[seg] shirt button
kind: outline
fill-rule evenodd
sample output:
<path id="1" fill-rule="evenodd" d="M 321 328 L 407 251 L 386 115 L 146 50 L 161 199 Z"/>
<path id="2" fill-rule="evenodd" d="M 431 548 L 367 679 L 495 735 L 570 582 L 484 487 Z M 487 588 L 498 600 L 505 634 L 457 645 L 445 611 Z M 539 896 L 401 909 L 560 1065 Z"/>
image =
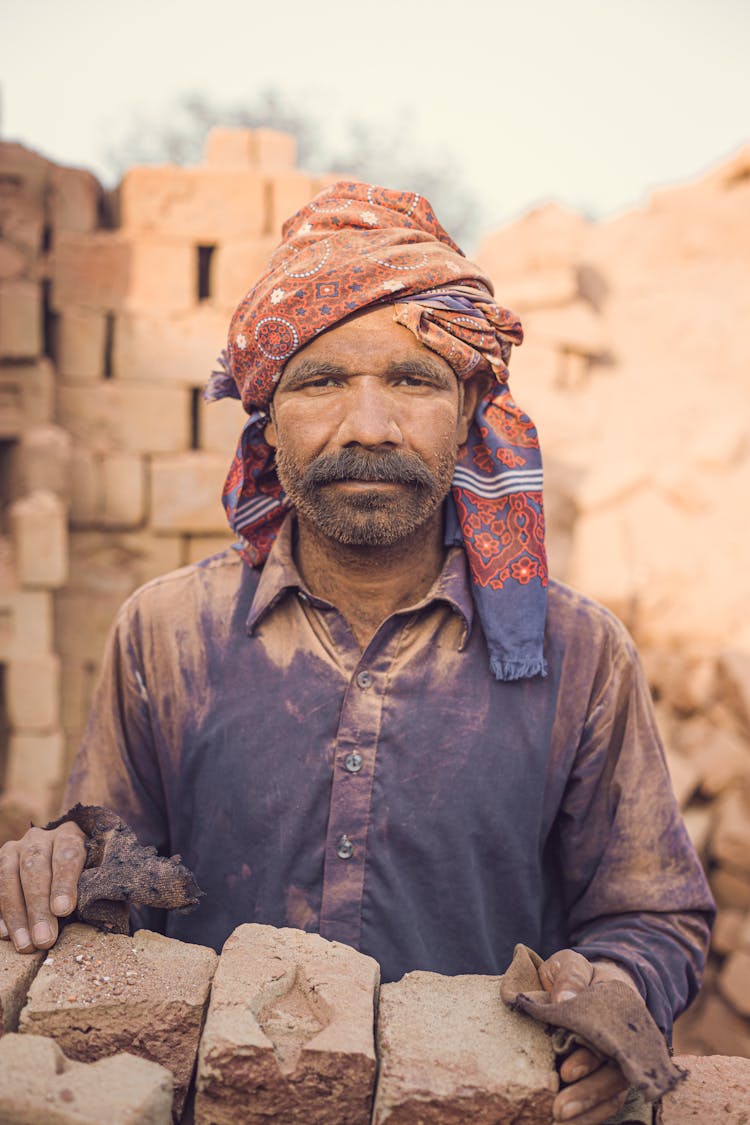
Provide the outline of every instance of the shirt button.
<path id="1" fill-rule="evenodd" d="M 351 858 L 354 852 L 354 846 L 347 835 L 342 835 L 338 841 L 336 851 L 339 858 L 345 860 Z"/>
<path id="2" fill-rule="evenodd" d="M 363 758 L 358 752 L 352 752 L 347 755 L 344 763 L 346 770 L 352 773 L 356 773 L 361 770 L 363 763 Z"/>
<path id="3" fill-rule="evenodd" d="M 361 690 L 366 690 L 373 684 L 373 676 L 368 670 L 361 670 L 356 677 L 356 681 Z"/>

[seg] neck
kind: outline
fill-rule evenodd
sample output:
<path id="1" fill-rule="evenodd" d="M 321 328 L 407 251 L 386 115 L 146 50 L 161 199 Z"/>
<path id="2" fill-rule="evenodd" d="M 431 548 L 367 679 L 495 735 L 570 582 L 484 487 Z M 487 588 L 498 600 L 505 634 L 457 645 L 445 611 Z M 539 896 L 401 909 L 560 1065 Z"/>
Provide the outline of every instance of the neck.
<path id="1" fill-rule="evenodd" d="M 346 619 L 360 647 L 364 649 L 383 621 L 395 612 L 419 601 L 429 590 L 440 572 L 446 554 L 442 539 L 442 514 L 439 508 L 433 518 L 407 538 L 394 545 L 373 547 L 346 546 L 325 537 L 298 515 L 295 560 L 302 577 L 312 593 L 336 606 Z"/>

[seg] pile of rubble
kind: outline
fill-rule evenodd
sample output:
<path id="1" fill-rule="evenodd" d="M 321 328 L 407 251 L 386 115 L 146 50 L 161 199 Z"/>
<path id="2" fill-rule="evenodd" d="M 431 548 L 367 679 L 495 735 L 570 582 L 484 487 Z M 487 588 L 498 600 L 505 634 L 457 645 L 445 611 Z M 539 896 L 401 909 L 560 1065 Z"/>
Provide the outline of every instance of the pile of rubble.
<path id="1" fill-rule="evenodd" d="M 272 1118 L 288 1125 L 448 1125 L 453 1122 L 548 1124 L 559 1083 L 552 1042 L 543 1025 L 503 1005 L 499 978 L 416 972 L 380 988 L 378 963 L 348 947 L 302 931 L 247 924 L 238 928 L 227 941 L 219 959 L 212 950 L 140 930 L 132 938 L 102 934 L 78 923 L 66 926 L 51 953 L 23 956 L 0 942 L 0 1119 L 8 1125 L 40 1121 L 63 1125 L 193 1122 L 197 1125 L 260 1125 Z M 750 1111 L 750 1059 L 679 1058 L 689 1076 L 661 1101 L 656 1117 L 664 1125 L 713 1120 L 739 1125 Z"/>

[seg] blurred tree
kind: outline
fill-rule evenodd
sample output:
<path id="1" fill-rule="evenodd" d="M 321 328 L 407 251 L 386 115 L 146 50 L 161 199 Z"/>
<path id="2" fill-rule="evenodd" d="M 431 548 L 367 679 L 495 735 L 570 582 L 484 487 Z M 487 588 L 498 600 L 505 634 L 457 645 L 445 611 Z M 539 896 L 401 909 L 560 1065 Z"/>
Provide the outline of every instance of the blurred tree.
<path id="1" fill-rule="evenodd" d="M 320 121 L 323 115 L 272 88 L 261 91 L 249 103 L 220 105 L 199 94 L 183 97 L 163 121 L 156 123 L 140 114 L 121 134 L 108 142 L 103 157 L 117 179 L 132 165 L 168 162 L 183 164 L 199 163 L 207 132 L 216 125 L 253 128 L 268 127 L 292 133 L 297 138 L 299 166 L 317 173 L 337 172 L 372 182 L 419 192 L 430 200 L 445 228 L 466 250 L 486 223 L 480 204 L 448 153 L 428 154 L 420 151 L 413 124 L 404 116 L 392 125 L 353 120 L 345 125 L 337 141 L 331 141 Z"/>

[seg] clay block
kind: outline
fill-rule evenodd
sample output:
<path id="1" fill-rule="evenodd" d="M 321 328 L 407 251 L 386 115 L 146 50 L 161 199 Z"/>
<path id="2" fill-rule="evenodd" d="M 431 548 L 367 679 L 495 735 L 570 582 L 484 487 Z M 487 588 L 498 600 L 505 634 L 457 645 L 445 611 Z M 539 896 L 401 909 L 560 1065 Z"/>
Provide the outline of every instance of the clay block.
<path id="1" fill-rule="evenodd" d="M 49 808 L 63 775 L 65 756 L 64 739 L 60 730 L 40 734 L 14 731 L 9 738 L 6 777 L 6 786 L 15 793 L 26 795 L 41 807 Z"/>
<path id="2" fill-rule="evenodd" d="M 248 418 L 239 401 L 234 399 L 224 399 L 210 403 L 200 402 L 199 427 L 199 442 L 202 450 L 221 454 L 226 458 L 231 458 L 238 444 L 242 430 Z"/>
<path id="3" fill-rule="evenodd" d="M 113 369 L 117 380 L 138 381 L 151 384 L 168 383 L 178 387 L 204 387 L 220 353 L 226 346 L 229 318 L 228 313 L 203 305 L 188 316 L 155 319 L 147 316 L 124 314 L 118 316 L 114 334 Z"/>
<path id="4" fill-rule="evenodd" d="M 61 231 L 82 233 L 94 230 L 98 226 L 101 188 L 95 176 L 83 169 L 60 167 L 53 167 L 50 172 L 50 193 L 49 202 L 51 222 L 56 235 Z"/>
<path id="5" fill-rule="evenodd" d="M 23 249 L 4 239 L 0 239 L 0 280 L 5 281 L 19 278 L 25 273 L 28 266 L 29 256 Z"/>
<path id="6" fill-rule="evenodd" d="M 151 489 L 150 502 L 151 524 L 155 532 L 201 534 L 223 533 L 227 525 L 220 497 L 228 469 L 227 456 L 198 452 L 178 456 L 153 458 L 151 469 Z"/>
<path id="7" fill-rule="evenodd" d="M 16 572 L 19 581 L 23 586 L 52 589 L 65 585 L 68 573 L 67 538 L 67 508 L 57 495 L 48 491 L 36 491 L 11 504 L 8 513 L 14 549 Z"/>
<path id="8" fill-rule="evenodd" d="M 716 825 L 711 842 L 711 854 L 718 861 L 725 864 L 741 873 L 750 876 L 750 790 L 735 789 L 726 792 L 721 801 Z"/>
<path id="9" fill-rule="evenodd" d="M 734 730 L 720 728 L 716 722 L 701 715 L 682 724 L 679 732 L 680 746 L 695 765 L 701 775 L 701 795 L 710 798 L 716 797 L 735 781 L 746 777 L 750 781 L 750 747 Z"/>
<path id="10" fill-rule="evenodd" d="M 740 910 L 725 908 L 718 911 L 711 937 L 711 951 L 720 955 L 724 955 L 740 948 L 741 940 L 746 919 L 750 917 Z"/>
<path id="11" fill-rule="evenodd" d="M 738 1013 L 746 1017 L 750 1017 L 750 950 L 739 950 L 734 952 L 726 959 L 718 978 L 719 988 L 724 996 Z"/>
<path id="12" fill-rule="evenodd" d="M 558 1084 L 551 1043 L 543 1027 L 524 1015 L 511 1012 L 501 1000 L 499 978 L 479 975 L 448 977 L 418 970 L 382 988 L 378 1016 L 379 1074 L 372 1125 L 451 1125 L 469 1121 L 479 1125 L 508 1125 L 521 1120 L 527 1125 L 548 1125 L 552 1118 L 552 1104 Z"/>
<path id="13" fill-rule="evenodd" d="M 197 302 L 197 251 L 193 243 L 176 243 L 161 239 L 140 237 L 131 247 L 131 264 L 127 292 L 123 303 L 126 308 L 146 312 L 179 313 L 193 308 Z"/>
<path id="14" fill-rule="evenodd" d="M 673 1061 L 688 1072 L 688 1077 L 662 1099 L 656 1117 L 657 1125 L 708 1125 L 712 1122 L 720 1122 L 724 1125 L 746 1125 L 750 1118 L 750 1059 L 737 1057 L 677 1055 Z"/>
<path id="15" fill-rule="evenodd" d="M 54 371 L 48 359 L 41 359 L 32 364 L 3 364 L 0 368 L 0 438 L 15 438 L 31 427 L 51 421 L 54 407 Z"/>
<path id="16" fill-rule="evenodd" d="M 59 726 L 60 712 L 60 663 L 57 654 L 49 653 L 34 658 L 9 662 L 6 667 L 5 702 L 10 725 L 17 730 L 40 733 L 50 731 Z"/>
<path id="17" fill-rule="evenodd" d="M 296 161 L 296 139 L 290 134 L 268 129 L 256 129 L 217 127 L 209 131 L 204 150 L 204 163 L 217 168 L 260 168 L 268 173 L 293 169 Z"/>
<path id="18" fill-rule="evenodd" d="M 59 374 L 64 378 L 69 377 L 80 379 L 96 379 L 103 375 L 105 358 L 106 316 L 103 312 L 66 308 L 59 318 L 56 359 Z"/>
<path id="19" fill-rule="evenodd" d="M 702 857 L 705 852 L 709 841 L 714 819 L 713 812 L 710 806 L 706 807 L 695 806 L 684 811 L 683 816 L 684 823 L 696 852 Z"/>
<path id="20" fill-rule="evenodd" d="M 669 772 L 671 784 L 680 808 L 684 808 L 698 787 L 701 779 L 698 769 L 691 760 L 680 754 L 666 749 L 665 755 Z"/>
<path id="21" fill-rule="evenodd" d="M 236 538 L 227 527 L 227 534 L 223 536 L 191 536 L 186 539 L 186 564 L 191 564 L 200 561 L 229 548 Z"/>
<path id="22" fill-rule="evenodd" d="M 56 312 L 63 312 L 66 306 L 84 309 L 105 311 L 119 307 L 127 296 L 131 265 L 130 243 L 118 232 L 97 232 L 89 234 L 61 233 L 55 240 L 51 303 Z"/>
<path id="23" fill-rule="evenodd" d="M 728 867 L 716 867 L 711 871 L 710 878 L 711 889 L 719 906 L 746 910 L 750 910 L 750 876 L 744 873 Z"/>
<path id="24" fill-rule="evenodd" d="M 123 600 L 134 589 L 124 576 L 119 592 L 115 589 L 99 590 L 94 586 L 86 592 L 73 591 L 66 588 L 58 592 L 55 601 L 55 629 L 56 647 L 64 661 L 68 660 L 100 662 L 108 634 Z"/>
<path id="25" fill-rule="evenodd" d="M 214 298 L 219 305 L 233 311 L 247 292 L 266 270 L 270 256 L 278 243 L 278 237 L 272 235 L 260 238 L 241 240 L 231 240 L 217 247 L 214 265 Z"/>
<path id="26" fill-rule="evenodd" d="M 42 310 L 40 285 L 36 282 L 16 280 L 0 283 L 0 359 L 31 359 L 39 357 L 42 352 Z"/>
<path id="27" fill-rule="evenodd" d="M 136 167 L 127 171 L 121 183 L 120 198 L 122 225 L 125 230 L 135 233 L 153 232 L 164 238 L 171 237 L 204 245 L 212 245 L 226 240 L 263 234 L 267 228 L 267 211 L 265 195 L 265 178 L 259 171 L 251 169 L 185 168 L 169 165 L 160 167 Z"/>
<path id="28" fill-rule="evenodd" d="M 102 506 L 102 485 L 99 469 L 100 458 L 84 445 L 76 443 L 71 452 L 70 471 L 70 491 L 69 520 L 72 528 L 90 527 L 98 524 Z"/>
<path id="29" fill-rule="evenodd" d="M 750 1058 L 750 1023 L 736 1012 L 728 1002 L 717 992 L 707 993 L 697 1015 L 695 1024 L 690 1033 L 702 1043 L 702 1053 L 729 1055 L 738 1054 Z"/>
<path id="30" fill-rule="evenodd" d="M 275 174 L 270 182 L 270 202 L 269 229 L 272 237 L 280 238 L 283 223 L 310 200 L 314 194 L 312 177 L 300 172 L 292 170 Z"/>
<path id="31" fill-rule="evenodd" d="M 75 439 L 84 443 L 95 452 L 108 453 L 115 451 L 168 453 L 189 447 L 190 438 L 190 400 L 188 392 L 180 388 L 135 384 L 121 385 L 116 379 L 93 387 L 64 385 L 59 388 L 59 421 Z"/>
<path id="32" fill-rule="evenodd" d="M 69 494 L 73 442 L 70 434 L 60 426 L 53 424 L 46 424 L 31 427 L 23 432 L 19 441 L 14 444 L 11 459 L 11 470 L 12 488 L 14 496 L 24 496 L 32 492 L 43 491 L 50 492 L 66 502 Z"/>
<path id="33" fill-rule="evenodd" d="M 295 137 L 291 134 L 271 129 L 262 128 L 254 130 L 254 142 L 257 165 L 266 172 L 274 172 L 292 169 L 296 163 L 297 151 L 297 142 Z"/>
<path id="34" fill-rule="evenodd" d="M 136 528 L 145 520 L 145 483 L 144 462 L 142 458 L 134 454 L 126 453 L 114 453 L 102 458 L 100 465 L 103 504 L 101 516 L 102 525 L 109 528 Z"/>
<path id="35" fill-rule="evenodd" d="M 193 1069 L 205 1008 L 217 958 L 213 950 L 164 937 L 148 931 L 139 931 L 132 937 L 103 934 L 79 923 L 66 926 L 31 987 L 27 1004 L 20 1016 L 19 1031 L 34 1035 L 50 1035 L 69 1058 L 86 1063 L 125 1051 L 168 1067 L 174 1076 L 176 1116 L 181 1112 Z"/>
<path id="36" fill-rule="evenodd" d="M 748 732 L 750 732 L 750 653 L 738 650 L 727 650 L 721 656 L 718 667 L 720 683 L 728 701 Z"/>
<path id="37" fill-rule="evenodd" d="M 0 1036 L 16 1031 L 19 1014 L 26 1001 L 27 992 L 46 955 L 44 951 L 31 954 L 19 954 L 9 941 L 3 939 L 0 943 Z"/>
<path id="38" fill-rule="evenodd" d="M 0 1042 L 0 1118 L 5 1125 L 98 1125 L 169 1125 L 172 1118 L 172 1077 L 166 1068 L 128 1054 L 121 1054 L 89 1064 L 74 1062 L 67 1058 L 52 1039 L 39 1036 L 7 1035 Z"/>
<path id="39" fill-rule="evenodd" d="M 44 590 L 0 591 L 0 661 L 4 662 L 33 657 L 50 652 L 52 648 L 52 594 Z"/>
<path id="40" fill-rule="evenodd" d="M 376 1066 L 373 1036 L 373 1010 L 379 979 L 378 963 L 347 946 L 302 931 L 249 924 L 238 927 L 224 945 L 199 1053 L 195 1125 L 233 1125 L 238 1119 L 249 1125 L 260 1125 L 272 1117 L 289 1125 L 299 1122 L 308 1125 L 367 1125 Z"/>

